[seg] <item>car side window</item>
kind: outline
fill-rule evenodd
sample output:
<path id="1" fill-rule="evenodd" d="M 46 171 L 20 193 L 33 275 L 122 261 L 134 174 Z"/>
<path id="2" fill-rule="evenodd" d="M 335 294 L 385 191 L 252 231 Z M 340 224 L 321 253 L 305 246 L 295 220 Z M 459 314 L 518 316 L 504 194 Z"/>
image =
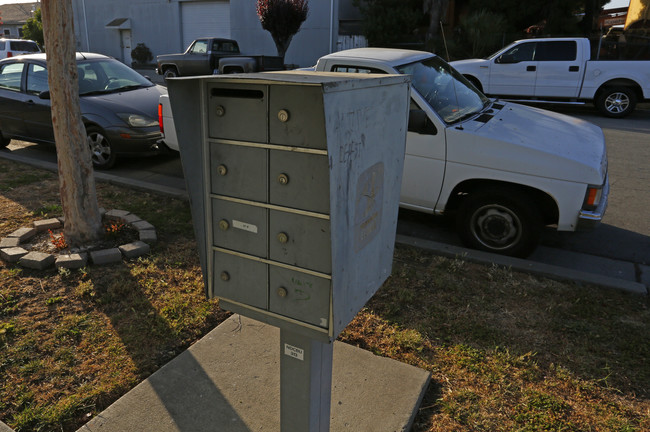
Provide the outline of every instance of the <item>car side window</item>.
<path id="1" fill-rule="evenodd" d="M 26 87 L 28 95 L 29 94 L 37 95 L 44 91 L 48 91 L 48 80 L 47 69 L 41 65 L 33 64 L 29 64 L 27 72 L 27 81 Z"/>
<path id="2" fill-rule="evenodd" d="M 368 67 L 363 67 L 343 65 L 334 65 L 331 69 L 332 72 L 353 73 L 361 73 L 368 74 L 373 73 L 382 74 L 386 74 L 386 72 L 382 70 L 374 68 Z"/>
<path id="3" fill-rule="evenodd" d="M 22 74 L 24 67 L 24 63 L 10 63 L 2 66 L 0 70 L 0 88 L 18 91 L 22 90 L 21 89 L 21 84 Z"/>

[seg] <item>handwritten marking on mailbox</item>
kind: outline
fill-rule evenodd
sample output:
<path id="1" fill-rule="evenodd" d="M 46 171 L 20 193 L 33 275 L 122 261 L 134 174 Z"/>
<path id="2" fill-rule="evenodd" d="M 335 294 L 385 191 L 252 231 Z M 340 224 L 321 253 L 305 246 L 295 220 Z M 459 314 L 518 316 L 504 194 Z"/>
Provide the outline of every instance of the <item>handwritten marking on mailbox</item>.
<path id="1" fill-rule="evenodd" d="M 285 343 L 284 348 L 284 354 L 302 361 L 304 360 L 304 350 L 302 349 Z"/>
<path id="2" fill-rule="evenodd" d="M 358 180 L 355 200 L 354 239 L 354 246 L 356 253 L 362 249 L 376 236 L 380 229 L 383 202 L 384 164 L 380 162 L 372 166 L 362 173 Z"/>
<path id="3" fill-rule="evenodd" d="M 232 220 L 232 224 L 233 228 L 235 228 L 253 233 L 257 234 L 258 232 L 258 227 L 255 225 L 240 221 L 236 220 Z"/>

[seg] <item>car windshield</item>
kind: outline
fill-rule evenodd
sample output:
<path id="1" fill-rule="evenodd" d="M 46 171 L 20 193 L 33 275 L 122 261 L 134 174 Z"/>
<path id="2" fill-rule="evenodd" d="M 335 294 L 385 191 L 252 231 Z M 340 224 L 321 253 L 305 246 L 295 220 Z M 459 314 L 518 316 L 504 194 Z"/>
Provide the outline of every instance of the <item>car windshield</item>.
<path id="1" fill-rule="evenodd" d="M 119 92 L 141 88 L 154 86 L 152 82 L 124 64 L 114 59 L 99 59 L 95 60 L 82 60 L 77 62 L 80 96 Z"/>
<path id="2" fill-rule="evenodd" d="M 396 67 L 400 73 L 412 75 L 412 86 L 426 101 L 435 112 L 448 124 L 456 123 L 482 111 L 489 103 L 489 99 L 479 91 L 454 69 L 438 57 L 432 57 L 425 60 Z"/>

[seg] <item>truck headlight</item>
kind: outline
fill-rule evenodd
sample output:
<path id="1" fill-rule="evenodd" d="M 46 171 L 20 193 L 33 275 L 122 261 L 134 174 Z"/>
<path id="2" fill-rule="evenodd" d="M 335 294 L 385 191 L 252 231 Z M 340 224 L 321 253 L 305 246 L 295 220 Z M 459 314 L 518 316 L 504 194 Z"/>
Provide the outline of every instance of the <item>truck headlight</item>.
<path id="1" fill-rule="evenodd" d="M 158 126 L 158 122 L 156 120 L 146 117 L 142 115 L 129 113 L 117 113 L 117 116 L 127 124 L 132 127 L 139 128 Z"/>

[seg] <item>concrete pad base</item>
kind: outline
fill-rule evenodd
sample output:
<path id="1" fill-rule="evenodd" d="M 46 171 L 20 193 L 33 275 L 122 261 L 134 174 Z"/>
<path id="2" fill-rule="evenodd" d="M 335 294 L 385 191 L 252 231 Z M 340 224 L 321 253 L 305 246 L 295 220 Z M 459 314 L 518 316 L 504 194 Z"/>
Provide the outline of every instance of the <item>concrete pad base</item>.
<path id="1" fill-rule="evenodd" d="M 234 315 L 89 422 L 78 432 L 120 432 L 129 430 L 165 432 L 178 431 L 218 431 L 223 432 L 280 431 L 280 334 L 279 329 L 238 315 Z M 431 377 L 428 372 L 336 341 L 334 347 L 330 430 L 355 432 L 408 431 Z"/>

